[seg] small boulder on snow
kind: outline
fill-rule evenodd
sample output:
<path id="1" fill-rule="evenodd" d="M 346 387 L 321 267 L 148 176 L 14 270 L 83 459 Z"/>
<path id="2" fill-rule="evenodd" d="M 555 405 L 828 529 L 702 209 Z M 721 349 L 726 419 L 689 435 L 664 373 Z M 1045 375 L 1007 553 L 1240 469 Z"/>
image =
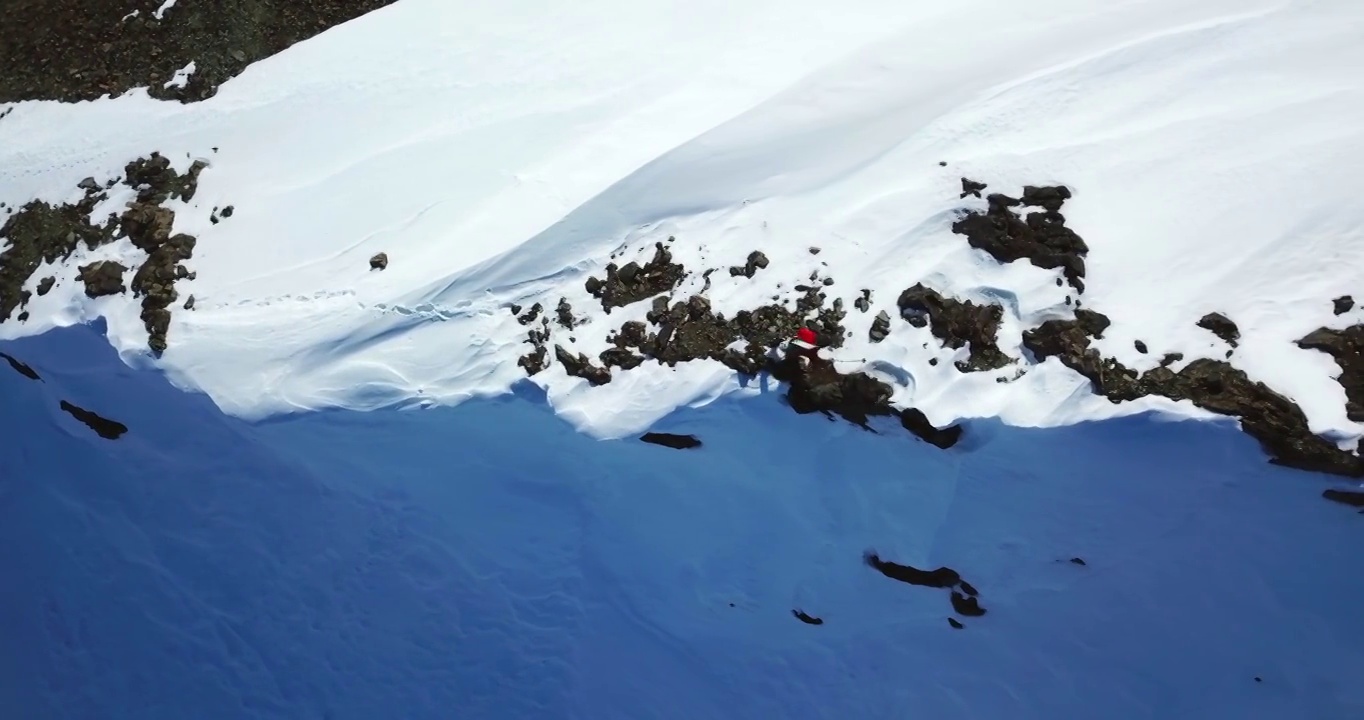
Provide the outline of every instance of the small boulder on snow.
<path id="1" fill-rule="evenodd" d="M 91 299 L 123 293 L 127 289 L 124 283 L 123 278 L 128 268 L 117 262 L 111 261 L 99 261 L 79 267 L 78 279 L 85 284 L 85 295 Z"/>
<path id="2" fill-rule="evenodd" d="M 383 270 L 387 268 L 389 262 L 388 257 L 385 252 L 380 252 L 370 258 L 369 262 L 371 270 Z"/>

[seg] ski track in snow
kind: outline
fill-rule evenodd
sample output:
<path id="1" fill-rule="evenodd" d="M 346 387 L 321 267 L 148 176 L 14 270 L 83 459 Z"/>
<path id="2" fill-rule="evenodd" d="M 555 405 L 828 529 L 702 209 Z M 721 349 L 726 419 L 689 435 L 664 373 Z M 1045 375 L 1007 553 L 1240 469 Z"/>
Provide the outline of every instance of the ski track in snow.
<path id="1" fill-rule="evenodd" d="M 1329 298 L 1353 291 L 1364 255 L 1364 226 L 1353 195 L 1364 182 L 1364 92 L 1361 88 L 1363 5 L 1340 0 L 1091 3 L 1053 0 L 1020 6 L 1003 0 L 912 7 L 883 0 L 851 0 L 836 12 L 772 0 L 630 3 L 602 0 L 549 10 L 527 0 L 490 7 L 439 0 L 405 0 L 255 64 L 203 104 L 158 103 L 142 95 L 75 105 L 21 102 L 0 126 L 15 142 L 0 149 L 0 200 L 71 199 L 82 176 L 106 177 L 154 148 L 186 167 L 195 157 L 210 161 L 193 203 L 177 203 L 176 231 L 197 235 L 196 279 L 176 286 L 199 301 L 194 312 L 175 311 L 163 367 L 181 387 L 204 390 L 223 410 L 247 418 L 329 407 L 368 409 L 412 400 L 452 402 L 504 392 L 519 379 L 524 330 L 505 308 L 567 298 L 579 313 L 595 305 L 581 285 L 616 250 L 646 258 L 654 242 L 675 234 L 674 254 L 695 273 L 720 267 L 708 296 L 719 311 L 751 306 L 824 266 L 848 305 L 866 287 L 876 294 L 870 314 L 850 313 L 847 356 L 899 371 L 896 402 L 915 404 L 936 423 L 989 415 L 1017 425 L 1057 425 L 1148 410 L 1206 417 L 1189 404 L 1153 398 L 1118 406 L 1088 393 L 1081 378 L 1051 360 L 1004 385 L 991 373 L 959 375 L 929 338 L 897 318 L 885 344 L 866 342 L 866 325 L 905 288 L 920 280 L 952 296 L 1001 302 L 1007 310 L 1000 348 L 1017 357 L 1023 328 L 1071 312 L 1053 274 L 1022 263 L 1000 266 L 949 231 L 957 199 L 961 175 L 989 183 L 989 192 L 1017 193 L 1022 184 L 1065 183 L 1074 190 L 1067 221 L 1090 245 L 1085 303 L 1115 322 L 1099 349 L 1141 370 L 1167 352 L 1220 358 L 1225 347 L 1193 324 L 1204 312 L 1224 311 L 1242 328 L 1242 345 L 1229 361 L 1300 403 L 1315 430 L 1352 441 L 1362 429 L 1348 420 L 1331 358 L 1291 344 L 1312 328 L 1344 322 L 1330 314 Z M 563 418 L 598 438 L 633 434 L 677 408 L 743 390 L 729 373 L 709 364 L 672 370 L 650 363 L 591 390 L 556 365 L 536 377 Z M 104 316 L 112 342 L 130 363 L 145 351 L 145 333 L 132 297 L 88 301 L 68 280 L 31 304 L 31 322 L 0 326 L 3 339 Z M 553 339 L 595 354 L 610 328 L 643 314 L 645 302 Z M 730 279 L 723 270 L 758 248 L 773 260 L 754 280 Z M 391 256 L 388 270 L 370 273 L 366 260 L 380 250 Z M 235 216 L 211 226 L 208 209 L 232 204 Z"/>

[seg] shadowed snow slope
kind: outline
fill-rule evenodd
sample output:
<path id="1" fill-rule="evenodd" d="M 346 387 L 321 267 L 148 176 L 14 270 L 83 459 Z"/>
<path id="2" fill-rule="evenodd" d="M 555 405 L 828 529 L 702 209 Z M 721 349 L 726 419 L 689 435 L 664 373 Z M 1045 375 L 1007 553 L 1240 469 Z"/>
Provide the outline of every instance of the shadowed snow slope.
<path id="1" fill-rule="evenodd" d="M 1320 478 L 1267 465 L 1251 440 L 1223 423 L 1161 422 L 1142 416 L 1049 429 L 1019 429 L 984 420 L 971 423 L 967 440 L 946 453 L 896 433 L 877 435 L 781 408 L 771 396 L 680 411 L 659 422 L 659 430 L 698 434 L 705 446 L 682 452 L 633 441 L 595 441 L 556 419 L 534 389 L 445 409 L 315 413 L 254 425 L 221 414 L 206 397 L 175 391 L 160 375 L 124 366 L 94 327 L 78 326 L 0 345 L 43 378 L 38 382 L 0 365 L 0 433 L 0 626 L 0 716 L 8 718 L 584 718 L 1107 718 L 1356 718 L 1364 716 L 1364 633 L 1361 517 L 1317 497 Z M 867 548 L 901 564 L 954 567 L 978 589 L 987 614 L 951 629 L 947 592 L 894 582 L 861 563 Z M 104 440 L 57 408 L 62 399 L 128 425 L 121 440 Z M 791 617 L 796 607 L 825 621 L 813 627 Z"/>
<path id="2" fill-rule="evenodd" d="M 1329 298 L 1350 292 L 1364 258 L 1358 190 L 1364 183 L 1363 4 L 1350 0 L 973 1 L 930 5 L 892 0 L 845 0 L 835 8 L 809 0 L 599 0 L 571 3 L 403 0 L 255 64 L 203 104 L 158 103 L 140 94 L 76 105 L 21 103 L 0 124 L 7 142 L 0 151 L 0 201 L 69 200 L 85 175 L 102 180 L 153 148 L 181 164 L 209 160 L 192 202 L 175 201 L 175 231 L 196 235 L 195 276 L 176 285 L 198 299 L 195 311 L 175 311 L 163 367 L 176 384 L 204 390 L 228 413 L 255 419 L 298 409 L 380 407 L 422 397 L 442 403 L 504 392 L 519 379 L 525 332 L 506 309 L 511 303 L 590 303 L 582 282 L 620 248 L 630 260 L 672 234 L 677 258 L 695 273 L 721 267 L 708 294 L 716 309 L 731 312 L 801 280 L 820 262 L 839 283 L 828 291 L 849 304 L 864 287 L 876 293 L 865 323 L 920 280 L 957 297 L 1006 301 L 1000 348 L 1019 358 L 1021 329 L 1072 310 L 1053 273 L 1020 262 L 1002 267 L 949 231 L 957 197 L 962 174 L 1010 194 L 1024 184 L 1067 184 L 1066 218 L 1091 246 L 1085 302 L 1115 323 L 1099 348 L 1134 368 L 1149 369 L 1164 352 L 1219 358 L 1225 349 L 1193 323 L 1211 310 L 1227 313 L 1242 329 L 1240 349 L 1228 362 L 1295 399 L 1318 432 L 1357 439 L 1329 358 L 1291 343 L 1331 320 Z M 846 354 L 903 368 L 916 382 L 895 401 L 917 406 L 939 425 L 960 417 L 998 417 L 1013 425 L 1056 425 L 1153 408 L 1194 415 L 1192 406 L 1146 399 L 1120 407 L 1089 395 L 1076 375 L 1053 361 L 1004 386 L 993 373 L 958 374 L 950 362 L 934 364 L 908 329 L 872 346 L 859 323 Z M 598 438 L 626 436 L 694 400 L 734 389 L 730 373 L 711 363 L 675 373 L 648 361 L 625 381 L 589 391 L 556 364 L 536 377 L 556 411 Z M 31 319 L 0 325 L 0 337 L 17 337 L 101 314 L 125 358 L 144 351 L 147 336 L 133 297 L 86 298 L 66 280 L 30 303 Z M 599 351 L 609 323 L 595 322 L 564 342 L 573 351 Z M 753 281 L 723 272 L 757 248 L 773 260 Z M 366 259 L 383 250 L 388 269 L 371 273 Z M 140 254 L 124 240 L 99 257 Z M 237 212 L 213 225 L 211 208 L 227 205 Z M 1151 356 L 1132 351 L 1134 338 L 1147 342 Z"/>

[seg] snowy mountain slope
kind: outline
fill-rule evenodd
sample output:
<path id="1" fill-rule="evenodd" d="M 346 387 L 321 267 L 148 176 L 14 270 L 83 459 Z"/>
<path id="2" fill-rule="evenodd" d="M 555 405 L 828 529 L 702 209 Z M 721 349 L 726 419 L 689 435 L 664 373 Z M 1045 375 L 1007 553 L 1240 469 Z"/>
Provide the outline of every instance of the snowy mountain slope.
<path id="1" fill-rule="evenodd" d="M 1221 358 L 1228 347 L 1193 323 L 1209 311 L 1228 314 L 1242 333 L 1229 362 L 1301 405 L 1313 429 L 1350 447 L 1362 432 L 1348 417 L 1331 358 L 1292 343 L 1317 327 L 1356 324 L 1360 312 L 1332 315 L 1331 298 L 1355 291 L 1364 245 L 1351 194 L 1361 183 L 1364 50 L 1355 36 L 1364 11 L 1352 2 L 1045 2 L 1023 5 L 991 0 L 929 8 L 860 0 L 830 12 L 783 3 L 586 3 L 567 8 L 403 0 L 253 65 L 203 104 L 177 105 L 131 97 L 77 104 L 20 103 L 0 123 L 8 142 L 0 153 L 0 199 L 70 201 L 81 177 L 113 178 L 126 161 L 157 148 L 184 169 L 193 158 L 209 162 L 191 202 L 172 201 L 176 230 L 197 236 L 192 279 L 175 284 L 196 306 L 173 314 L 168 351 L 158 362 L 178 384 L 206 391 L 222 409 L 247 418 L 324 407 L 372 408 L 413 401 L 450 402 L 503 391 L 525 374 L 516 364 L 526 332 L 507 309 L 512 304 L 593 304 L 583 285 L 617 250 L 642 261 L 669 235 L 676 259 L 694 273 L 678 295 L 701 289 L 700 271 L 718 267 L 706 295 L 716 309 L 731 312 L 785 291 L 818 268 L 837 283 L 826 291 L 848 303 L 871 289 L 871 312 L 849 316 L 848 370 L 867 360 L 897 373 L 895 402 L 920 408 L 936 424 L 985 415 L 1024 425 L 1062 424 L 1153 408 L 1202 416 L 1189 402 L 1147 398 L 1117 406 L 1086 391 L 1084 380 L 1057 362 L 1028 365 L 1021 331 L 1072 311 L 1055 275 L 1022 262 L 1001 266 L 949 231 L 956 210 L 985 203 L 957 197 L 962 175 L 1009 194 L 1026 184 L 1064 184 L 1073 191 L 1065 217 L 1090 246 L 1085 304 L 1114 320 L 1096 347 L 1134 369 L 1150 369 L 1164 353 Z M 536 377 L 561 415 L 600 438 L 632 434 L 679 407 L 737 390 L 735 374 L 714 362 L 663 367 L 651 361 L 594 389 L 554 365 Z M 999 347 L 1021 364 L 990 373 L 959 373 L 928 333 L 899 320 L 891 299 L 918 281 L 950 296 L 1005 305 Z M 131 362 L 148 338 L 133 298 L 86 299 L 65 279 L 48 295 L 31 299 L 27 323 L 0 323 L 0 337 L 18 337 L 101 314 L 109 319 L 111 340 Z M 649 309 L 642 303 L 553 338 L 555 343 L 595 356 L 611 330 Z M 866 327 L 883 308 L 896 319 L 885 343 L 866 342 Z M 750 280 L 727 275 L 756 249 L 772 263 Z M 135 259 L 139 253 L 124 241 L 96 252 Z M 381 273 L 365 261 L 379 251 L 392 261 Z M 211 209 L 229 205 L 236 211 L 221 222 Z"/>
<path id="2" fill-rule="evenodd" d="M 0 457 L 0 615 L 9 634 L 0 655 L 0 716 L 55 718 L 697 718 L 701 717 L 894 718 L 1355 718 L 1364 710 L 1357 677 L 1364 671 L 1357 550 L 1363 526 L 1354 512 L 1300 491 L 1303 473 L 1263 464 L 1249 439 L 1224 423 L 1168 423 L 1147 416 L 1049 429 L 1022 429 L 973 420 L 961 445 L 948 451 L 788 412 L 771 396 L 674 412 L 658 428 L 701 437 L 703 447 L 681 452 L 629 441 L 594 442 L 556 419 L 535 389 L 431 411 L 325 412 L 251 425 L 219 413 L 207 398 L 176 391 L 160 375 L 121 364 L 95 324 L 0 343 L 0 350 L 31 367 L 39 382 L 0 365 L 0 430 L 10 443 Z M 862 564 L 868 548 L 897 563 L 954 568 L 976 588 L 986 613 L 952 629 L 948 591 L 897 583 Z M 107 441 L 58 409 L 63 399 L 126 425 L 126 435 Z M 825 621 L 814 627 L 791 617 L 795 608 Z"/>

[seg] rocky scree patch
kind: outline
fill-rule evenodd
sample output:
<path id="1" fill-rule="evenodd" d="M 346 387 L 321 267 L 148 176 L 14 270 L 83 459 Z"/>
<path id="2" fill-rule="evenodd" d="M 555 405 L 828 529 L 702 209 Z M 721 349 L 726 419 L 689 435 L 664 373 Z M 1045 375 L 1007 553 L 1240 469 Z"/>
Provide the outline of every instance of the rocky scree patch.
<path id="1" fill-rule="evenodd" d="M 1080 294 L 1084 292 L 1085 258 L 1089 248 L 1080 236 L 1066 226 L 1064 217 L 1060 212 L 1065 201 L 1071 197 L 1071 191 L 1063 186 L 1024 186 L 1021 198 L 1015 198 L 997 193 L 986 196 L 987 208 L 983 213 L 976 210 L 965 210 L 952 227 L 953 232 L 966 236 L 971 247 L 984 251 L 1003 264 L 1023 259 L 1044 269 L 1060 269 L 1063 275 Z M 963 198 L 969 195 L 979 196 L 988 185 L 962 178 Z M 1024 218 L 1014 211 L 1015 207 L 1040 207 L 1043 211 L 1031 212 Z"/>
<path id="2" fill-rule="evenodd" d="M 1012 363 L 1012 359 L 997 347 L 997 333 L 1003 317 L 1003 308 L 997 304 L 976 305 L 970 301 L 962 301 L 947 297 L 919 283 L 902 292 L 897 301 L 901 314 L 911 325 L 921 328 L 927 325 L 934 336 L 943 342 L 944 346 L 955 349 L 967 346 L 969 354 L 966 360 L 955 363 L 961 372 L 987 371 L 1001 368 Z"/>
<path id="3" fill-rule="evenodd" d="M 10 216 L 0 231 L 0 240 L 10 243 L 0 256 L 0 323 L 8 320 L 15 309 L 24 307 L 32 297 L 23 287 L 43 263 L 54 264 L 69 258 L 83 244 L 89 251 L 125 237 L 147 257 L 126 286 L 127 267 L 114 261 L 98 261 L 80 267 L 78 276 L 87 297 L 95 298 L 131 292 L 142 299 L 141 318 L 148 333 L 148 347 L 157 358 L 164 352 L 171 315 L 169 307 L 178 297 L 174 284 L 180 279 L 193 279 L 195 274 L 182 264 L 191 258 L 196 240 L 188 234 L 170 234 L 176 213 L 162 204 L 172 199 L 191 200 L 196 192 L 199 175 L 208 164 L 196 160 L 184 174 L 175 170 L 167 157 L 155 152 L 127 163 L 121 182 L 138 193 L 121 215 L 112 212 L 102 224 L 91 225 L 87 217 L 119 180 L 111 180 L 102 187 L 90 177 L 80 183 L 85 195 L 76 203 L 56 206 L 33 200 Z M 48 294 L 56 282 L 54 278 L 42 278 L 37 288 L 40 295 Z"/>
<path id="4" fill-rule="evenodd" d="M 391 4 L 394 0 L 312 0 L 303 3 L 286 0 L 222 0 L 215 2 L 178 2 L 157 19 L 155 15 L 163 0 L 108 0 L 100 3 L 81 0 L 22 0 L 7 3 L 0 15 L 0 69 L 0 102 L 43 100 L 75 102 L 120 95 L 133 88 L 146 87 L 153 98 L 191 103 L 213 96 L 222 83 L 242 72 L 247 66 L 340 24 Z M 167 82 L 193 61 L 195 68 L 182 86 L 165 87 Z"/>

